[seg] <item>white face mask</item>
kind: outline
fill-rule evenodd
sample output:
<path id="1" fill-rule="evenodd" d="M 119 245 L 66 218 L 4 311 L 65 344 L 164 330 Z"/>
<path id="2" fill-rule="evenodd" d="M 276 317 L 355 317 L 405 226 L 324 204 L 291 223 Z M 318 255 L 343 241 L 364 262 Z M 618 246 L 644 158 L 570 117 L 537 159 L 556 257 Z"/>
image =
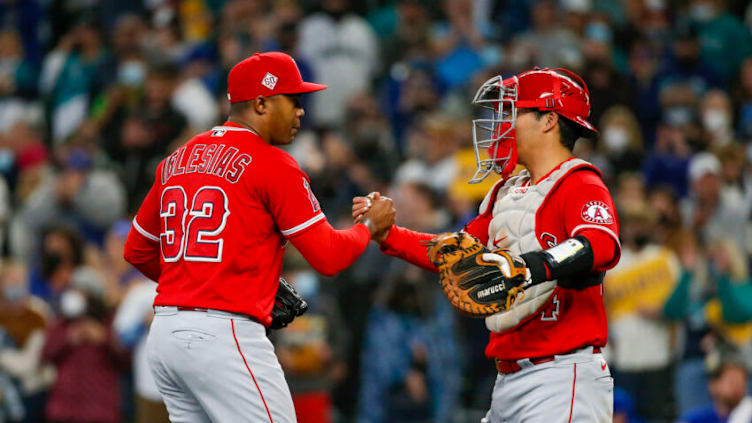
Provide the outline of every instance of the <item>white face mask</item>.
<path id="1" fill-rule="evenodd" d="M 118 70 L 118 78 L 121 83 L 130 86 L 137 86 L 143 83 L 146 73 L 145 65 L 139 61 L 128 61 L 121 64 Z"/>
<path id="2" fill-rule="evenodd" d="M 85 296 L 80 292 L 76 290 L 67 290 L 62 293 L 60 300 L 60 311 L 65 318 L 71 319 L 79 317 L 85 313 L 87 305 Z"/>
<path id="3" fill-rule="evenodd" d="M 703 113 L 702 118 L 703 125 L 705 129 L 711 132 L 715 132 L 727 129 L 729 126 L 730 119 L 727 113 L 719 109 L 708 109 Z"/>
<path id="4" fill-rule="evenodd" d="M 715 7 L 711 3 L 707 2 L 699 2 L 694 4 L 690 8 L 690 14 L 692 18 L 699 22 L 706 22 L 712 20 L 716 15 Z"/>
<path id="5" fill-rule="evenodd" d="M 28 287 L 24 284 L 13 284 L 9 285 L 3 286 L 2 292 L 5 299 L 10 302 L 16 302 L 21 300 L 25 298 L 28 294 Z"/>
<path id="6" fill-rule="evenodd" d="M 628 145 L 629 141 L 629 136 L 626 130 L 620 127 L 610 127 L 605 129 L 602 136 L 606 149 L 610 152 L 620 153 L 624 151 Z"/>

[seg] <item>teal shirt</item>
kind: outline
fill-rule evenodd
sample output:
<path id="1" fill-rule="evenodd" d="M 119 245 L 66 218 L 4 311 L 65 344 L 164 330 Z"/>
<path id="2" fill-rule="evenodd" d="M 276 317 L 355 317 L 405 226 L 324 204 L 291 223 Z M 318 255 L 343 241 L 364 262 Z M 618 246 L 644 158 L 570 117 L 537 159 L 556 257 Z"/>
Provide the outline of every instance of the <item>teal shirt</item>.
<path id="1" fill-rule="evenodd" d="M 733 14 L 725 13 L 710 21 L 698 23 L 699 37 L 701 48 L 701 56 L 705 62 L 726 79 L 731 78 L 737 73 L 743 60 L 752 53 L 752 36 L 740 21 Z"/>

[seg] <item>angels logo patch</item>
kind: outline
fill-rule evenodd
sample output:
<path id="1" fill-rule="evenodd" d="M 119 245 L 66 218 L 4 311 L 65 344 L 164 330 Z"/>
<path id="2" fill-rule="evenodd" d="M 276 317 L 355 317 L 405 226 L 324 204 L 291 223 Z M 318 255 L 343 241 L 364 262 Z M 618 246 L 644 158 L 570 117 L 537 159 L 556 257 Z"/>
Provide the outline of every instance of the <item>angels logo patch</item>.
<path id="1" fill-rule="evenodd" d="M 303 179 L 303 183 L 304 187 L 308 194 L 308 198 L 311 203 L 313 210 L 314 213 L 320 211 L 320 204 L 315 196 L 312 191 L 308 182 L 304 177 Z"/>
<path id="2" fill-rule="evenodd" d="M 585 204 L 582 209 L 581 214 L 582 219 L 590 223 L 603 224 L 612 224 L 614 220 L 609 208 L 606 204 L 600 201 L 590 201 Z"/>

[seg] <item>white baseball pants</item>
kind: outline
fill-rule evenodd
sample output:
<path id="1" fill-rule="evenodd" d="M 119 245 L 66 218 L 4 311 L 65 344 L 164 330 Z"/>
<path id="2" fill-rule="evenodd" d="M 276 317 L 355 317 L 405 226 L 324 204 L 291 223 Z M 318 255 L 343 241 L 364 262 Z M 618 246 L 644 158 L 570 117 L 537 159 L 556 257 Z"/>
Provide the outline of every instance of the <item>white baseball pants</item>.
<path id="1" fill-rule="evenodd" d="M 556 356 L 554 361 L 534 365 L 526 359 L 517 362 L 523 369 L 511 374 L 498 374 L 492 394 L 491 408 L 481 423 L 514 423 L 518 422 L 537 423 L 560 423 L 583 422 L 610 423 L 613 419 L 613 391 L 614 383 L 603 355 L 599 353 L 594 354 L 591 346 L 571 354 Z"/>
<path id="2" fill-rule="evenodd" d="M 266 336 L 264 326 L 245 316 L 215 310 L 201 311 L 178 311 L 177 307 L 158 307 L 147 340 L 147 352 L 150 368 L 173 423 L 226 422 L 246 422 L 295 423 L 296 418 L 290 392 L 272 345 Z"/>

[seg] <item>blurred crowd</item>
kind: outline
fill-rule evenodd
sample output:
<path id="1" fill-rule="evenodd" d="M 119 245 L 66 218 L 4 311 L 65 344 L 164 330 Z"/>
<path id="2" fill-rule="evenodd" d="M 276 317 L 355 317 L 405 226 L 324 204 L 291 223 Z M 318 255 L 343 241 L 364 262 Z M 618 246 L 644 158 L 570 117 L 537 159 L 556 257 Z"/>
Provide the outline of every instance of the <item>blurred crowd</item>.
<path id="1" fill-rule="evenodd" d="M 494 178 L 477 185 L 465 184 L 475 171 L 470 101 L 479 84 L 494 75 L 510 76 L 533 67 L 565 67 L 581 74 L 591 89 L 592 121 L 601 129 L 597 140 L 579 140 L 574 153 L 598 166 L 613 194 L 621 223 L 622 259 L 603 284 L 611 328 L 607 355 L 615 378 L 615 422 L 686 422 L 752 421 L 752 401 L 746 392 L 752 347 L 752 166 L 752 6 L 745 0 L 135 0 L 0 0 L 0 422 L 165 422 L 166 414 L 145 362 L 143 342 L 151 320 L 155 286 L 121 258 L 131 219 L 151 184 L 157 162 L 194 135 L 224 121 L 229 112 L 225 78 L 233 65 L 256 51 L 281 50 L 294 56 L 305 79 L 328 84 L 330 89 L 305 97 L 304 129 L 288 149 L 307 173 L 330 222 L 337 227 L 349 227 L 351 197 L 377 190 L 395 199 L 398 224 L 423 232 L 457 231 L 472 217 Z M 482 321 L 460 317 L 443 298 L 433 275 L 386 257 L 373 244 L 353 267 L 331 279 L 318 276 L 290 246 L 284 272 L 310 302 L 312 310 L 273 336 L 302 423 L 347 422 L 478 422 L 488 407 L 495 369 L 482 353 L 489 334 Z"/>

